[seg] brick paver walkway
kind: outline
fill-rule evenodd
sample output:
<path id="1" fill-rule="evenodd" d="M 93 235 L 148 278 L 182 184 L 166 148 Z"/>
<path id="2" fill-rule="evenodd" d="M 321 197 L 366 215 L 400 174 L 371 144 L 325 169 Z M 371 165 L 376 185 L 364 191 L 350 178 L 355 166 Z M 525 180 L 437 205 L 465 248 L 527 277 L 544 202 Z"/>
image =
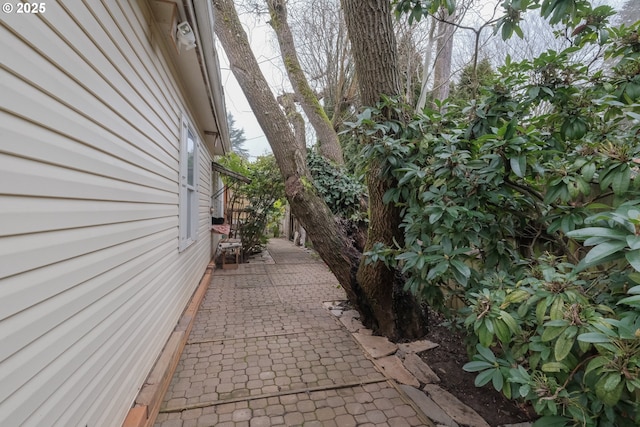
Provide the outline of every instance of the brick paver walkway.
<path id="1" fill-rule="evenodd" d="M 326 266 L 313 254 L 282 239 L 274 239 L 268 244 L 269 258 L 239 266 L 238 270 L 216 270 L 163 403 L 155 425 L 161 427 L 234 426 L 239 427 L 288 426 L 368 426 L 422 426 L 431 424 L 406 395 L 380 372 L 351 336 L 323 306 L 322 302 L 346 299 L 344 293 Z"/>

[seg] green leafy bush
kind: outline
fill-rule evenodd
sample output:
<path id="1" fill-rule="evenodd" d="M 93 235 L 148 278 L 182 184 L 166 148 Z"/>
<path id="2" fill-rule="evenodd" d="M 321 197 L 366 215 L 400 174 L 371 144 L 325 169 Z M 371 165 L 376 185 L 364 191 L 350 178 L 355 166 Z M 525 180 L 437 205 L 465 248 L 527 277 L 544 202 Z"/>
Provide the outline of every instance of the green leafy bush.
<path id="1" fill-rule="evenodd" d="M 487 282 L 481 292 L 471 293 L 465 325 L 477 335 L 478 342 L 473 360 L 465 365 L 465 370 L 478 373 L 476 385 L 481 386 L 490 382 L 507 396 L 530 401 L 541 418 L 536 425 L 545 426 L 555 421 L 560 425 L 607 426 L 636 426 L 639 419 L 638 402 L 640 395 L 640 314 L 637 298 L 640 286 L 629 287 L 629 271 L 622 287 L 607 279 L 603 280 L 592 273 L 576 273 L 574 266 L 567 263 L 552 264 L 542 260 L 529 277 L 507 286 L 494 286 Z M 609 294 L 606 286 L 611 286 L 618 291 Z"/>
<path id="2" fill-rule="evenodd" d="M 561 52 L 549 51 L 531 61 L 509 62 L 499 69 L 493 85 L 481 89 L 481 96 L 465 105 L 448 104 L 438 111 L 428 109 L 416 116 L 411 109 L 392 99 L 362 113 L 352 127 L 356 139 L 363 133 L 377 136 L 377 143 L 365 147 L 362 157 L 382 162 L 400 185 L 384 194 L 385 201 L 403 207 L 404 243 L 391 248 L 377 243 L 366 255 L 369 262 L 382 262 L 400 269 L 409 277 L 405 287 L 442 310 L 462 304 L 462 324 L 470 332 L 472 360 L 465 369 L 477 373 L 476 385 L 491 384 L 509 397 L 529 401 L 541 417 L 535 425 L 632 426 L 640 424 L 640 274 L 640 168 L 640 65 L 639 22 L 632 27 L 604 28 L 602 20 L 595 27 L 576 34 L 575 45 Z M 607 71 L 573 59 L 589 43 L 599 43 L 609 64 Z M 407 120 L 390 122 L 386 110 L 395 109 Z"/>
<path id="3" fill-rule="evenodd" d="M 268 227 L 272 228 L 283 215 L 282 202 L 285 198 L 283 181 L 273 155 L 262 156 L 257 158 L 254 162 L 249 162 L 231 152 L 225 157 L 219 160 L 221 164 L 234 171 L 242 174 L 250 179 L 252 183 L 227 182 L 232 186 L 234 194 L 246 199 L 244 221 L 237 225 L 242 245 L 243 254 L 251 254 L 260 252 L 268 240 Z"/>
<path id="4" fill-rule="evenodd" d="M 310 149 L 307 154 L 307 163 L 311 174 L 313 178 L 313 183 L 316 189 L 322 196 L 333 213 L 344 218 L 361 219 L 365 213 L 362 208 L 364 199 L 366 195 L 366 188 L 358 179 L 348 173 L 344 168 L 333 164 L 325 158 Z"/>

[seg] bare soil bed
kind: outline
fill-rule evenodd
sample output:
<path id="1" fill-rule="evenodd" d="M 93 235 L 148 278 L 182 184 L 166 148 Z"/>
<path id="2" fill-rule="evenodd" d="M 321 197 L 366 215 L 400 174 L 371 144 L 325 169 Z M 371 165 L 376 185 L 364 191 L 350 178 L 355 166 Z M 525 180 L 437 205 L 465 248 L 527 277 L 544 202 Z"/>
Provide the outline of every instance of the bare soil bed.
<path id="1" fill-rule="evenodd" d="M 443 325 L 444 318 L 437 313 L 429 312 L 429 333 L 425 338 L 440 345 L 436 348 L 420 353 L 421 358 L 435 371 L 441 379 L 440 387 L 451 393 L 468 406 L 472 408 L 493 427 L 535 420 L 535 414 L 530 407 L 518 404 L 514 401 L 508 399 L 490 386 L 478 387 L 474 385 L 475 374 L 464 371 L 461 367 L 469 361 L 466 349 L 464 336 Z"/>

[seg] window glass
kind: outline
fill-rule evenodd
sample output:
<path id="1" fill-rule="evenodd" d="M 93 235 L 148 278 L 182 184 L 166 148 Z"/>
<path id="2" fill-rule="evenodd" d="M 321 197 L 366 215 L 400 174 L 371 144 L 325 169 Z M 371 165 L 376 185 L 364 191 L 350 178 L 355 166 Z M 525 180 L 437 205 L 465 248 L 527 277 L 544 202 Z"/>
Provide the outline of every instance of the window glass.
<path id="1" fill-rule="evenodd" d="M 194 186 L 195 182 L 194 183 L 195 157 L 195 138 L 190 129 L 188 129 L 187 132 L 186 150 L 187 152 L 187 184 L 190 186 Z"/>
<path id="2" fill-rule="evenodd" d="M 198 203 L 199 199 L 197 182 L 198 178 L 198 138 L 186 118 L 183 118 L 181 139 L 180 144 L 180 183 L 179 206 L 179 251 L 184 250 L 197 240 Z"/>

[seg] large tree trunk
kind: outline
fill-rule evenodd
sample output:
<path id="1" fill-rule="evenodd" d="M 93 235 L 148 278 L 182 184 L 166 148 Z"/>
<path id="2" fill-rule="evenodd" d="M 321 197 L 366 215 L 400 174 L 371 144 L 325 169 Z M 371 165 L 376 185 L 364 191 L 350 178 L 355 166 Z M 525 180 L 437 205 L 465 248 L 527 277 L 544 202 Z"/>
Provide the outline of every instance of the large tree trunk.
<path id="1" fill-rule="evenodd" d="M 290 81 L 304 111 L 315 131 L 318 141 L 320 154 L 338 164 L 344 163 L 341 147 L 336 133 L 322 106 L 308 83 L 300 64 L 295 47 L 293 37 L 287 19 L 286 0 L 267 0 L 271 19 L 270 23 L 276 33 L 282 56 Z"/>
<path id="2" fill-rule="evenodd" d="M 397 63 L 396 44 L 391 17 L 389 0 L 341 0 L 353 51 L 361 97 L 364 105 L 374 106 L 381 100 L 382 94 L 393 97 L 401 94 L 400 78 Z M 388 268 L 381 262 L 365 264 L 363 259 L 358 270 L 357 278 L 365 293 L 370 299 L 379 332 L 390 338 L 412 338 L 424 335 L 426 324 L 423 311 L 417 302 L 401 290 L 402 284 L 396 271 Z M 382 165 L 374 161 L 369 167 L 367 173 L 367 183 L 369 194 L 369 226 L 367 243 L 364 250 L 370 250 L 378 241 L 389 247 L 394 247 L 394 240 L 402 245 L 403 234 L 400 228 L 401 220 L 399 207 L 382 203 L 384 193 L 397 185 L 397 181 L 382 174 Z M 392 111 L 386 113 L 392 115 Z"/>
<path id="3" fill-rule="evenodd" d="M 388 0 L 341 0 L 345 16 L 345 20 L 352 47 L 358 82 L 362 101 L 364 105 L 373 106 L 380 100 L 382 95 L 393 96 L 400 94 L 400 78 L 397 63 L 396 43 L 390 11 L 390 6 Z"/>
<path id="4" fill-rule="evenodd" d="M 286 118 L 268 85 L 251 50 L 246 34 L 239 20 L 232 0 L 212 0 L 215 8 L 215 31 L 227 55 L 232 70 L 269 142 L 285 183 L 286 195 L 294 215 L 300 220 L 315 248 L 345 290 L 348 298 L 362 314 L 364 323 L 375 324 L 368 300 L 357 283 L 356 274 L 361 255 L 336 221 L 323 199 L 315 191 L 306 164 L 306 151 L 298 144 Z"/>

